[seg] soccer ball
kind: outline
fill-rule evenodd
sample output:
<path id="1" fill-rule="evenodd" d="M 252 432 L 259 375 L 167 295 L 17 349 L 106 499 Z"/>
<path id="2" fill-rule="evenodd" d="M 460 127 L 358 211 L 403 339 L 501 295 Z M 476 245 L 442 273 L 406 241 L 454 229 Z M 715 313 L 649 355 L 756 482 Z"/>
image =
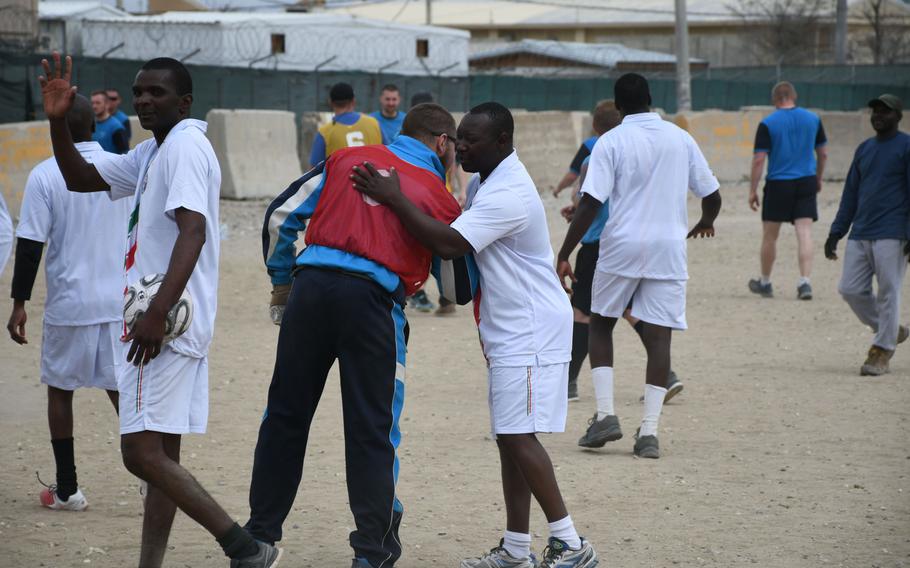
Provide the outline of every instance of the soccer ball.
<path id="1" fill-rule="evenodd" d="M 126 331 L 131 331 L 140 317 L 146 312 L 157 293 L 164 279 L 164 274 L 152 274 L 140 278 L 138 282 L 128 287 L 124 296 L 124 309 L 123 314 Z M 165 344 L 175 339 L 187 331 L 192 321 L 193 313 L 193 302 L 188 290 L 184 289 L 180 298 L 167 314 L 164 340 Z"/>

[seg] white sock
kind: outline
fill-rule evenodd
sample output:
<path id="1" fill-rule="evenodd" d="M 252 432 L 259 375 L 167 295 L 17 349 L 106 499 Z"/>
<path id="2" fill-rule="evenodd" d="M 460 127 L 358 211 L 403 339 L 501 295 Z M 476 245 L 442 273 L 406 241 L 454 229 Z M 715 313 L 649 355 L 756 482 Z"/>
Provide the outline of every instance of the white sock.
<path id="1" fill-rule="evenodd" d="M 667 389 L 646 383 L 644 397 L 644 415 L 639 434 L 641 436 L 657 435 L 658 424 L 664 399 L 667 392 Z"/>
<path id="2" fill-rule="evenodd" d="M 581 549 L 581 541 L 574 526 L 571 516 L 568 515 L 564 518 L 549 524 L 550 535 L 566 543 L 571 549 L 576 550 Z"/>
<path id="3" fill-rule="evenodd" d="M 798 282 L 798 286 L 802 286 L 804 284 L 810 284 L 810 278 L 808 277 L 800 277 Z"/>
<path id="4" fill-rule="evenodd" d="M 523 559 L 530 556 L 531 535 L 527 533 L 519 533 L 506 530 L 504 533 L 503 543 L 503 547 L 510 556 L 517 559 Z"/>
<path id="5" fill-rule="evenodd" d="M 770 283 L 770 275 L 766 276 L 767 275 L 761 275 L 760 280 L 760 282 L 762 286 L 766 285 Z"/>
<path id="6" fill-rule="evenodd" d="M 602 420 L 605 416 L 614 414 L 613 393 L 614 375 L 614 371 L 612 367 L 598 367 L 592 369 L 592 376 L 597 406 L 597 419 Z"/>

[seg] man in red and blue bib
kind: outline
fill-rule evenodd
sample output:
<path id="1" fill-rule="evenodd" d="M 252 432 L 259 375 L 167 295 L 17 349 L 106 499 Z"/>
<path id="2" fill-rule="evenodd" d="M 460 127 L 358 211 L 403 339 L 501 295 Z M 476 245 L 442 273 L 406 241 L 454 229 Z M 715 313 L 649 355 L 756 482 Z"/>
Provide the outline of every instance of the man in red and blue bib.
<path id="1" fill-rule="evenodd" d="M 350 535 L 355 567 L 391 567 L 402 553 L 398 530 L 404 508 L 395 494 L 399 464 L 396 452 L 401 437 L 398 422 L 403 406 L 407 324 L 403 309 L 405 298 L 425 284 L 433 258 L 430 252 L 411 235 L 391 211 L 353 189 L 350 177 L 353 166 L 369 161 L 381 171 L 397 171 L 403 191 L 427 214 L 448 224 L 462 212 L 457 202 L 445 189 L 445 171 L 454 159 L 455 122 L 450 113 L 437 104 L 423 104 L 409 111 L 400 136 L 393 144 L 341 149 L 290 186 L 269 206 L 263 231 L 264 258 L 274 287 L 291 287 L 281 320 L 275 367 L 256 449 L 250 494 L 251 517 L 245 528 L 258 540 L 273 543 L 281 539 L 283 523 L 289 513 L 301 479 L 309 428 L 331 367 L 338 360 L 341 374 L 348 491 L 356 528 Z M 307 246 L 298 257 L 294 243 L 303 229 Z M 463 288 L 452 297 L 461 304 L 470 300 L 470 291 Z"/>

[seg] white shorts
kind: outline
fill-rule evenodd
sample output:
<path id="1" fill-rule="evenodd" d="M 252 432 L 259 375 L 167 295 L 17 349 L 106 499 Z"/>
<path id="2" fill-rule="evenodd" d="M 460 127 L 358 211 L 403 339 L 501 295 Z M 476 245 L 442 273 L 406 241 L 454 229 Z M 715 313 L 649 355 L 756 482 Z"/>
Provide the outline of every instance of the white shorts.
<path id="1" fill-rule="evenodd" d="M 204 433 L 207 425 L 208 409 L 208 367 L 207 358 L 194 358 L 177 353 L 165 345 L 158 356 L 146 365 L 139 367 L 125 361 L 129 344 L 124 344 L 123 363 L 118 365 L 120 435 L 143 431 L 151 431 L 173 434 Z"/>
<path id="2" fill-rule="evenodd" d="M 628 306 L 632 301 L 631 316 L 651 324 L 682 330 L 687 329 L 685 312 L 686 304 L 686 280 L 662 280 L 624 277 L 596 270 L 593 281 L 591 311 L 605 317 L 620 318 Z"/>
<path id="3" fill-rule="evenodd" d="M 117 391 L 117 383 L 114 358 L 120 354 L 120 337 L 122 324 L 118 322 L 78 326 L 58 326 L 45 323 L 43 327 L 43 335 L 40 370 L 41 374 L 41 382 L 55 388 L 69 391 L 89 387 Z"/>
<path id="4" fill-rule="evenodd" d="M 543 432 L 564 432 L 566 422 L 567 408 L 568 363 L 562 363 L 544 366 L 512 367 L 493 367 L 489 369 L 489 402 L 491 422 L 491 430 L 493 434 L 521 434 Z"/>

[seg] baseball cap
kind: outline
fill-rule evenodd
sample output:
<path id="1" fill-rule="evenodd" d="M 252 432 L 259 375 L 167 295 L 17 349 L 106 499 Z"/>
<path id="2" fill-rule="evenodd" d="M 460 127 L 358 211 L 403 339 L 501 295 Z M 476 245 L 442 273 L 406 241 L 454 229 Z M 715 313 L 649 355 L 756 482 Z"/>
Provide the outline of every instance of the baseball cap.
<path id="1" fill-rule="evenodd" d="M 878 97 L 873 99 L 868 102 L 868 106 L 872 107 L 877 103 L 882 104 L 889 108 L 898 112 L 902 112 L 903 108 L 901 99 L 894 95 L 890 94 L 883 94 Z"/>
<path id="2" fill-rule="evenodd" d="M 332 86 L 330 92 L 330 101 L 335 102 L 348 101 L 354 99 L 354 91 L 352 86 L 348 83 L 340 82 Z"/>

